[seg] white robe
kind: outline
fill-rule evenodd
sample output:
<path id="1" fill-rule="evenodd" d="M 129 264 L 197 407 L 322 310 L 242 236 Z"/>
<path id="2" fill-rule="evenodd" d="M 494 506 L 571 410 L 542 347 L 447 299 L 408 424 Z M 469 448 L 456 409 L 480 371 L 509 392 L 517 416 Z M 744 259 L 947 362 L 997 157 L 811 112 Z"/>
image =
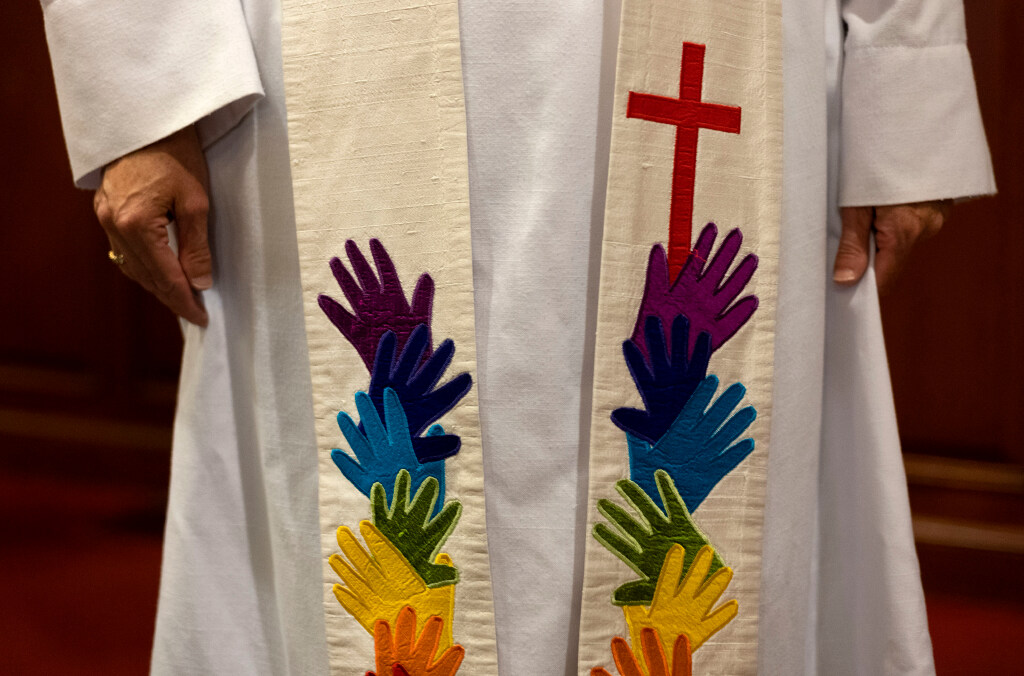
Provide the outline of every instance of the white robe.
<path id="1" fill-rule="evenodd" d="M 280 55 L 280 8 L 275 0 L 207 0 L 197 4 L 152 0 L 43 0 L 48 35 L 72 165 L 78 185 L 94 188 L 105 163 L 198 120 L 211 171 L 214 289 L 203 294 L 211 325 L 186 329 L 153 666 L 153 674 L 317 675 L 328 672 L 321 603 L 315 444 L 291 195 Z M 850 291 L 828 281 L 839 229 L 837 205 L 877 205 L 986 194 L 995 190 L 966 49 L 960 0 L 784 0 L 784 193 L 772 438 L 765 523 L 759 666 L 762 674 L 933 674 L 873 274 Z M 501 674 L 507 676 L 586 673 L 575 659 L 586 511 L 586 449 L 580 438 L 588 423 L 592 343 L 619 9 L 617 0 L 463 0 L 460 10 L 468 131 L 481 410 L 490 544 Z M 347 665 L 340 673 L 361 673 L 373 665 Z"/>

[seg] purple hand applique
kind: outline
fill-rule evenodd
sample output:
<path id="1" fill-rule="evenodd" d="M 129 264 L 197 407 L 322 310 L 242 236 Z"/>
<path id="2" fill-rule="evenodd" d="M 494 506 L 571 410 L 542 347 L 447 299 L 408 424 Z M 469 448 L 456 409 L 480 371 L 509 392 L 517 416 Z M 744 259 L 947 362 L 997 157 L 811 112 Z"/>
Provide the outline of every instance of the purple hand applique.
<path id="1" fill-rule="evenodd" d="M 661 244 L 654 244 L 650 254 L 644 294 L 631 339 L 646 359 L 650 357 L 644 335 L 646 317 L 657 316 L 666 327 L 671 325 L 676 316 L 683 314 L 689 319 L 689 351 L 693 352 L 698 336 L 705 332 L 711 335 L 711 350 L 717 350 L 748 321 L 758 306 L 758 298 L 750 294 L 734 303 L 751 278 L 758 265 L 758 257 L 753 254 L 747 255 L 730 275 L 726 275 L 742 245 L 742 235 L 738 227 L 728 234 L 712 259 L 711 251 L 717 236 L 717 227 L 711 222 L 703 230 L 674 283 L 669 278 L 667 254 Z"/>
<path id="2" fill-rule="evenodd" d="M 385 392 L 391 389 L 398 395 L 405 412 L 414 450 L 421 464 L 441 460 L 454 455 L 460 450 L 460 436 L 440 433 L 433 429 L 427 436 L 419 436 L 458 403 L 470 391 L 472 379 L 469 373 L 461 373 L 442 386 L 437 385 L 453 358 L 455 347 L 451 339 L 444 340 L 429 358 L 424 360 L 423 356 L 429 344 L 429 329 L 421 324 L 412 333 L 400 354 L 396 354 L 396 336 L 391 330 L 384 333 L 377 351 L 368 392 L 380 416 L 385 416 L 384 400 Z"/>
<path id="3" fill-rule="evenodd" d="M 711 352 L 709 334 L 699 336 L 692 354 L 688 350 L 689 322 L 685 315 L 676 316 L 671 328 L 671 353 L 666 342 L 661 320 L 652 314 L 646 318 L 645 333 L 647 350 L 650 355 L 649 363 L 642 356 L 638 347 L 631 340 L 623 341 L 623 351 L 628 367 L 643 401 L 645 409 L 623 407 L 615 409 L 611 415 L 612 422 L 625 432 L 655 445 L 669 429 L 695 391 L 705 378 Z"/>
<path id="4" fill-rule="evenodd" d="M 318 303 L 322 310 L 343 335 L 354 346 L 368 369 L 372 371 L 378 346 L 385 332 L 392 331 L 397 339 L 396 349 L 401 350 L 413 330 L 420 324 L 430 325 L 434 288 L 434 283 L 429 273 L 423 273 L 417 281 L 412 298 L 412 305 L 408 303 L 394 264 L 381 242 L 376 238 L 369 240 L 370 248 L 377 270 L 376 275 L 363 254 L 353 240 L 346 240 L 345 248 L 358 283 L 337 256 L 331 259 L 330 267 L 351 308 L 351 312 L 325 293 L 318 296 Z M 423 358 L 429 357 L 433 350 L 429 340 Z"/>

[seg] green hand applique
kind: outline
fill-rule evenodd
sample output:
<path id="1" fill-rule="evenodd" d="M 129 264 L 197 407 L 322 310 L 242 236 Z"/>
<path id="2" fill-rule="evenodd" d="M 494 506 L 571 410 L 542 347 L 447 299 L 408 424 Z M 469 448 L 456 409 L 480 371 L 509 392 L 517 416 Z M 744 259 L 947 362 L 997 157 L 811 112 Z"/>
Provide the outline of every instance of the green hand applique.
<path id="1" fill-rule="evenodd" d="M 449 501 L 434 518 L 430 518 L 439 494 L 439 484 L 436 478 L 427 476 L 410 502 L 411 474 L 403 468 L 398 473 L 395 481 L 392 504 L 389 509 L 385 488 L 381 483 L 375 483 L 371 490 L 372 514 L 373 523 L 388 540 L 394 545 L 416 570 L 430 588 L 454 584 L 458 581 L 458 571 L 454 567 L 436 564 L 435 560 L 443 544 L 454 529 L 463 509 L 461 503 L 455 500 Z"/>
<path id="2" fill-rule="evenodd" d="M 677 543 L 685 547 L 684 571 L 688 570 L 698 551 L 710 542 L 693 521 L 670 475 L 660 468 L 654 474 L 659 494 L 667 510 L 663 513 L 651 498 L 633 481 L 626 479 L 616 482 L 616 489 L 641 516 L 641 521 L 609 499 L 598 500 L 597 510 L 619 529 L 615 531 L 605 523 L 595 524 L 593 534 L 596 539 L 640 575 L 642 579 L 624 583 L 613 592 L 613 604 L 618 605 L 650 605 L 662 566 L 672 546 Z M 713 573 L 725 565 L 716 552 L 708 574 Z"/>

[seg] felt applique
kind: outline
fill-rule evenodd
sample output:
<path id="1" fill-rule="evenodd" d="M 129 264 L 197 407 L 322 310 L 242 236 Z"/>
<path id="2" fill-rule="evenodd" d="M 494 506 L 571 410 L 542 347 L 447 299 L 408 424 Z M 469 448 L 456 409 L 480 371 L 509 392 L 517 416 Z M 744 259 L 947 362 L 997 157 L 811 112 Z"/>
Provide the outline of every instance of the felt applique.
<path id="1" fill-rule="evenodd" d="M 352 311 L 350 312 L 334 299 L 324 294 L 318 296 L 319 306 L 344 337 L 354 346 L 367 368 L 372 370 L 374 360 L 382 335 L 389 330 L 396 334 L 399 350 L 418 325 L 430 325 L 435 283 L 429 274 L 423 273 L 417 281 L 410 305 L 406 298 L 394 263 L 381 242 L 375 238 L 370 240 L 370 248 L 377 270 L 376 275 L 363 254 L 353 240 L 347 240 L 344 247 L 358 282 L 337 257 L 331 259 L 330 267 Z M 432 350 L 429 339 L 426 351 L 428 357 Z"/>
<path id="2" fill-rule="evenodd" d="M 719 383 L 717 376 L 709 375 L 699 385 L 685 404 L 667 432 L 653 445 L 646 440 L 627 432 L 631 478 L 663 508 L 654 475 L 658 469 L 668 472 L 690 513 L 694 512 L 718 482 L 754 451 L 754 439 L 748 438 L 735 442 L 756 418 L 756 410 L 751 405 L 732 413 L 747 391 L 741 383 L 733 384 L 712 402 Z"/>
<path id="3" fill-rule="evenodd" d="M 421 632 L 417 632 L 417 611 L 410 606 L 402 609 L 397 618 L 393 639 L 389 623 L 383 619 L 376 622 L 374 630 L 376 661 L 376 668 L 379 673 L 412 676 L 455 676 L 464 658 L 465 650 L 460 644 L 445 649 L 435 660 L 444 626 L 444 620 L 440 617 L 431 617 L 425 621 Z"/>
<path id="4" fill-rule="evenodd" d="M 430 588 L 412 565 L 390 541 L 368 520 L 360 522 L 359 529 L 366 543 L 365 549 L 349 528 L 343 525 L 337 529 L 337 541 L 344 557 L 336 553 L 329 558 L 329 564 L 344 584 L 334 584 L 334 594 L 343 607 L 371 634 L 375 632 L 375 623 L 380 620 L 395 624 L 401 611 L 408 606 L 413 609 L 418 620 L 416 631 L 423 631 L 428 619 L 436 616 L 444 622 L 438 645 L 443 652 L 453 645 L 451 626 L 454 610 L 455 584 Z M 443 553 L 436 557 L 435 564 L 453 566 L 451 558 Z"/>
<path id="5" fill-rule="evenodd" d="M 666 343 L 661 318 L 652 315 L 647 317 L 645 328 L 646 343 L 649 360 L 645 360 L 639 348 L 631 340 L 623 341 L 623 354 L 646 409 L 618 408 L 611 415 L 611 419 L 620 429 L 640 439 L 655 443 L 667 432 L 693 393 L 705 378 L 710 354 L 710 334 L 705 332 L 698 337 L 692 358 L 689 357 L 689 322 L 685 315 L 677 315 L 671 325 L 671 353 Z"/>
<path id="6" fill-rule="evenodd" d="M 402 469 L 398 474 L 394 485 L 393 498 L 389 508 L 384 488 L 380 483 L 374 484 L 371 493 L 373 524 L 399 551 L 423 579 L 429 588 L 454 584 L 458 581 L 458 572 L 454 567 L 434 563 L 436 557 L 444 543 L 455 527 L 462 512 L 462 505 L 457 501 L 447 502 L 437 515 L 431 518 L 438 495 L 438 481 L 433 477 L 426 477 L 410 503 L 410 490 L 411 478 L 408 470 Z"/>
<path id="7" fill-rule="evenodd" d="M 455 406 L 471 390 L 472 378 L 468 373 L 461 373 L 440 387 L 436 387 L 452 359 L 455 349 L 453 341 L 447 339 L 427 358 L 430 336 L 429 328 L 422 323 L 413 330 L 400 354 L 396 355 L 397 338 L 394 332 L 389 330 L 382 335 L 376 353 L 368 392 L 380 415 L 384 416 L 384 391 L 389 388 L 393 389 L 402 403 L 416 455 L 422 463 L 441 460 L 457 453 L 461 444 L 459 436 L 435 433 L 421 438 L 421 433 Z"/>
<path id="8" fill-rule="evenodd" d="M 734 575 L 731 568 L 723 567 L 710 574 L 715 556 L 713 549 L 707 545 L 701 548 L 686 569 L 684 562 L 687 554 L 681 545 L 673 545 L 666 557 L 650 607 L 633 605 L 622 607 L 634 647 L 641 644 L 643 630 L 649 628 L 658 630 L 666 650 L 672 650 L 674 637 L 684 634 L 688 637 L 690 650 L 694 652 L 709 638 L 731 621 L 738 613 L 738 601 L 731 600 L 715 607 Z"/>
<path id="9" fill-rule="evenodd" d="M 641 649 L 638 654 L 642 655 L 642 662 L 631 650 L 627 642 L 621 637 L 612 638 L 611 648 L 613 657 L 620 676 L 692 676 L 692 660 L 688 637 L 684 633 L 677 636 L 672 652 L 672 662 L 667 659 L 661 638 L 654 628 L 644 628 L 641 632 Z M 590 676 L 611 676 L 608 671 L 601 667 L 593 667 Z M 646 664 L 646 670 L 641 666 Z"/>
<path id="10" fill-rule="evenodd" d="M 611 500 L 601 499 L 598 503 L 598 511 L 619 530 L 614 530 L 605 523 L 595 523 L 593 534 L 596 539 L 640 575 L 641 579 L 628 582 L 618 587 L 613 594 L 613 603 L 617 605 L 648 605 L 654 597 L 657 581 L 667 555 L 674 545 L 683 545 L 686 553 L 686 567 L 690 565 L 698 550 L 710 543 L 693 521 L 669 474 L 662 469 L 655 472 L 655 479 L 665 511 L 660 510 L 653 500 L 635 482 L 624 479 L 616 482 L 616 489 L 639 514 L 639 520 Z M 709 566 L 712 573 L 725 565 L 715 553 Z"/>
<path id="11" fill-rule="evenodd" d="M 370 496 L 373 485 L 379 482 L 386 492 L 394 487 L 396 478 L 400 470 L 404 469 L 410 473 L 413 490 L 417 490 L 426 478 L 432 477 L 437 481 L 443 502 L 444 488 L 444 460 L 421 463 L 414 451 L 403 406 L 394 390 L 387 387 L 384 393 L 383 402 L 384 411 L 383 422 L 369 395 L 363 392 L 356 392 L 355 399 L 363 430 L 356 424 L 348 413 L 342 411 L 337 415 L 338 424 L 356 458 L 339 449 L 333 449 L 331 455 L 333 461 L 348 480 L 365 495 Z M 439 433 L 444 434 L 440 426 L 433 426 Z M 440 511 L 440 503 L 435 506 L 435 511 Z"/>
<path id="12" fill-rule="evenodd" d="M 669 251 L 670 271 L 676 275 L 689 253 L 694 200 L 694 193 L 699 131 L 703 129 L 739 134 L 741 126 L 741 108 L 701 101 L 706 45 L 685 42 L 683 46 L 678 99 L 674 98 L 630 91 L 627 103 L 627 116 L 676 126 L 675 153 L 671 194 Z"/>
<path id="13" fill-rule="evenodd" d="M 645 357 L 649 357 L 643 336 L 647 316 L 658 316 L 666 327 L 681 313 L 689 319 L 689 340 L 691 353 L 695 348 L 698 337 L 705 331 L 711 335 L 711 350 L 717 350 L 748 321 L 758 305 L 757 296 L 749 295 L 733 303 L 750 280 L 758 265 L 758 257 L 748 253 L 731 274 L 727 274 L 742 244 L 742 234 L 738 228 L 728 234 L 713 258 L 709 258 L 717 235 L 717 227 L 712 223 L 704 228 L 678 275 L 670 277 L 669 264 L 664 248 L 658 243 L 653 246 L 650 253 L 643 297 L 631 339 Z"/>

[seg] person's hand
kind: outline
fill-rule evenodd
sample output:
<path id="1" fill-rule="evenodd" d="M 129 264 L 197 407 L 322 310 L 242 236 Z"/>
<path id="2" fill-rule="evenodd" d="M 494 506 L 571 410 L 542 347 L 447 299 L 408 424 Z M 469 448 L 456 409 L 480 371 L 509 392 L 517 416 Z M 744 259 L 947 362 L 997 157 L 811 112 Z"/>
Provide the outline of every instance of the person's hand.
<path id="1" fill-rule="evenodd" d="M 212 267 L 207 235 L 207 216 L 209 207 L 207 166 L 195 129 L 190 126 L 160 141 L 124 156 L 106 167 L 101 184 L 94 197 L 94 210 L 109 239 L 112 255 L 123 273 L 140 284 L 178 315 L 195 324 L 205 326 L 209 318 L 195 292 L 212 287 Z M 178 255 L 170 247 L 167 227 L 171 219 L 177 223 Z"/>
<path id="2" fill-rule="evenodd" d="M 890 206 L 868 207 L 848 207 L 841 209 L 842 231 L 834 267 L 833 280 L 840 285 L 853 285 L 860 281 L 869 264 L 869 245 L 871 232 L 875 232 L 875 270 L 879 291 L 883 295 L 891 291 L 908 258 L 913 245 L 938 233 L 949 217 L 953 200 L 943 200 Z"/>

